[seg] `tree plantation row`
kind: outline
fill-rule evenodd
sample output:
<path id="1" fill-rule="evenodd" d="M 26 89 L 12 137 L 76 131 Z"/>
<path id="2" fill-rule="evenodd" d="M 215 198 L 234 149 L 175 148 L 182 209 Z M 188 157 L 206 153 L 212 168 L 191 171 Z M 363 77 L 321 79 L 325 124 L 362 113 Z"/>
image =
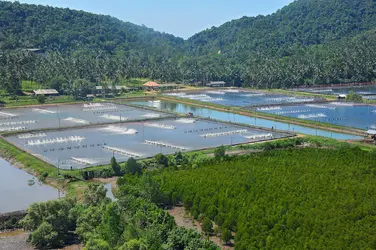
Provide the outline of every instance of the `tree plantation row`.
<path id="1" fill-rule="evenodd" d="M 376 164 L 375 166 L 376 154 L 363 151 L 357 148 L 327 149 L 305 148 L 270 151 L 229 159 L 225 157 L 200 166 L 200 168 L 173 171 L 169 170 L 153 173 L 152 177 L 160 184 L 161 191 L 172 205 L 182 203 L 194 218 L 203 222 L 209 220 L 217 226 L 216 232 L 228 234 L 223 241 L 229 241 L 228 231 L 235 232 L 235 249 L 283 248 L 288 249 L 317 248 L 336 249 L 362 249 L 375 247 L 376 241 L 375 235 L 376 207 L 374 203 L 376 196 Z M 206 233 L 212 233 L 214 229 L 209 227 Z"/>
<path id="2" fill-rule="evenodd" d="M 177 227 L 173 219 L 164 209 L 170 207 L 183 205 L 186 211 L 194 220 L 199 221 L 205 237 L 217 235 L 224 244 L 235 244 L 235 249 L 272 249 L 276 248 L 295 249 L 307 248 L 356 249 L 372 248 L 376 245 L 375 230 L 375 218 L 376 208 L 374 203 L 376 192 L 376 152 L 372 150 L 368 151 L 346 143 L 332 140 L 307 137 L 289 139 L 266 143 L 242 146 L 242 150 L 257 150 L 242 156 L 228 156 L 224 146 L 214 149 L 214 157 L 209 157 L 201 153 L 178 153 L 168 156 L 159 154 L 152 158 L 140 161 L 129 159 L 125 165 L 119 165 L 114 157 L 109 167 L 110 175 L 118 175 L 118 189 L 115 194 L 118 201 L 110 201 L 105 195 L 105 189 L 100 185 L 92 183 L 78 201 L 67 198 L 33 205 L 28 209 L 26 217 L 18 224 L 25 229 L 31 231 L 30 242 L 41 249 L 65 245 L 78 239 L 83 242 L 86 250 L 97 249 L 216 249 L 215 245 L 202 239 L 201 235 L 193 231 Z"/>

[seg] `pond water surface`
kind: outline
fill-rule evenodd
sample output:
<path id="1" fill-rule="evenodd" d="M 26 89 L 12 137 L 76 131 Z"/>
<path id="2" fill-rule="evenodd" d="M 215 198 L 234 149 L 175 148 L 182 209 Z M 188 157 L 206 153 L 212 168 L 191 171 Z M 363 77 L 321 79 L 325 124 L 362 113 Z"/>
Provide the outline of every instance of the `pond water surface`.
<path id="1" fill-rule="evenodd" d="M 59 195 L 62 196 L 57 189 L 54 188 L 47 185 L 41 184 L 38 181 L 34 176 L 30 175 L 22 170 L 14 167 L 4 159 L 0 158 L 0 167 L 1 171 L 0 180 L 0 213 L 12 212 L 27 209 L 32 203 L 37 202 L 42 202 L 59 198 Z M 35 183 L 32 185 L 30 184 Z"/>
<path id="2" fill-rule="evenodd" d="M 197 107 L 190 105 L 182 104 L 156 100 L 158 101 L 131 102 L 134 104 L 152 107 L 156 108 L 156 109 L 172 111 L 185 114 L 191 112 L 195 115 L 204 117 L 208 117 L 224 121 L 229 121 L 259 126 L 261 127 L 272 128 L 283 130 L 296 132 L 309 135 L 314 135 L 331 138 L 343 140 L 357 139 L 361 139 L 363 137 L 341 133 L 337 133 L 319 129 L 312 128 L 291 124 L 281 122 L 258 118 L 235 114 L 234 113 L 218 111 L 211 109 Z"/>

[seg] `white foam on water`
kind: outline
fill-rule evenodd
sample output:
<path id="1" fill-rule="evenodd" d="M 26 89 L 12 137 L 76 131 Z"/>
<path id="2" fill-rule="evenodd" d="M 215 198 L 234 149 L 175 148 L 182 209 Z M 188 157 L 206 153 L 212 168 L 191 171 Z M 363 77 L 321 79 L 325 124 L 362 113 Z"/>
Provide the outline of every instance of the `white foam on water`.
<path id="1" fill-rule="evenodd" d="M 291 114 L 302 113 L 311 112 L 311 110 L 309 109 L 305 110 L 292 110 L 284 111 L 276 112 L 273 114 L 282 115 L 287 114 Z"/>
<path id="2" fill-rule="evenodd" d="M 166 129 L 176 129 L 176 126 L 164 124 L 156 123 L 144 123 L 145 125 L 146 126 L 159 128 Z"/>
<path id="3" fill-rule="evenodd" d="M 0 128 L 0 132 L 5 132 L 16 131 L 24 130 L 28 129 L 24 126 L 19 126 L 17 127 L 8 127 Z"/>
<path id="4" fill-rule="evenodd" d="M 174 93 L 167 93 L 164 95 L 169 96 L 181 98 L 186 98 L 186 93 L 180 92 L 176 92 Z"/>
<path id="5" fill-rule="evenodd" d="M 265 96 L 265 94 L 263 93 L 255 93 L 251 94 L 246 94 L 241 96 L 250 97 L 254 97 Z"/>
<path id="6" fill-rule="evenodd" d="M 176 120 L 176 122 L 188 124 L 194 123 L 197 121 L 194 119 L 181 118 L 181 119 Z"/>
<path id="7" fill-rule="evenodd" d="M 325 114 L 321 113 L 317 113 L 317 114 L 301 115 L 298 116 L 298 118 L 302 119 L 317 118 L 327 117 Z"/>
<path id="8" fill-rule="evenodd" d="M 44 137 L 48 136 L 44 133 L 28 133 L 26 134 L 21 134 L 17 136 L 20 139 L 27 139 L 36 138 Z"/>
<path id="9" fill-rule="evenodd" d="M 205 93 L 210 94 L 215 94 L 219 95 L 223 95 L 226 93 L 223 91 L 208 91 Z"/>
<path id="10" fill-rule="evenodd" d="M 148 145 L 157 146 L 176 149 L 179 150 L 186 150 L 187 148 L 179 146 L 177 146 L 172 144 L 166 143 L 159 141 L 155 141 L 145 140 L 144 143 Z"/>
<path id="11" fill-rule="evenodd" d="M 49 139 L 37 140 L 31 140 L 27 141 L 26 145 L 34 146 L 43 145 L 54 144 L 72 142 L 80 142 L 86 139 L 82 136 L 70 136 L 68 137 L 58 137 Z"/>
<path id="12" fill-rule="evenodd" d="M 267 111 L 276 110 L 280 110 L 283 109 L 279 106 L 274 106 L 276 107 L 273 106 L 271 107 L 265 107 L 257 108 L 258 111 Z"/>
<path id="13" fill-rule="evenodd" d="M 0 112 L 0 116 L 1 115 L 9 117 L 14 117 L 18 115 L 14 114 L 5 112 Z"/>
<path id="14" fill-rule="evenodd" d="M 83 107 L 86 108 L 99 107 L 103 107 L 104 105 L 100 103 L 91 103 L 87 104 L 83 104 Z"/>
<path id="15" fill-rule="evenodd" d="M 99 117 L 101 117 L 107 119 L 118 121 L 125 121 L 129 119 L 130 118 L 126 117 L 115 115 L 106 114 Z"/>
<path id="16" fill-rule="evenodd" d="M 92 159 L 86 158 L 71 157 L 70 159 L 75 162 L 83 165 L 93 165 L 98 163 L 98 162 Z"/>
<path id="17" fill-rule="evenodd" d="M 248 136 L 244 136 L 245 138 L 253 140 L 266 139 L 271 139 L 273 138 L 273 134 L 269 133 L 270 134 L 259 134 Z"/>
<path id="18" fill-rule="evenodd" d="M 114 126 L 110 126 L 103 128 L 105 130 L 116 133 L 121 134 L 133 135 L 138 133 L 138 131 L 134 129 L 130 129 L 122 127 Z"/>
<path id="19" fill-rule="evenodd" d="M 66 118 L 63 120 L 72 122 L 77 123 L 84 124 L 88 124 L 89 122 L 85 120 L 71 117 L 67 117 L 69 118 Z"/>
<path id="20" fill-rule="evenodd" d="M 266 101 L 271 102 L 280 102 L 295 103 L 306 102 L 310 102 L 314 101 L 314 98 L 306 98 L 288 97 L 278 97 L 274 98 L 265 98 Z"/>
<path id="21" fill-rule="evenodd" d="M 29 121 L 24 121 L 10 122 L 0 123 L 0 126 L 4 126 L 17 125 L 30 124 L 34 124 L 37 122 L 34 120 L 27 120 Z"/>
<path id="22" fill-rule="evenodd" d="M 114 105 L 110 105 L 106 106 L 102 105 L 103 106 L 99 106 L 87 107 L 81 110 L 85 111 L 83 112 L 92 111 L 96 111 L 111 110 L 117 110 L 117 107 Z"/>
<path id="23" fill-rule="evenodd" d="M 315 108 L 329 109 L 333 110 L 337 108 L 336 107 L 328 106 L 329 105 L 314 104 L 307 104 L 304 106 Z"/>
<path id="24" fill-rule="evenodd" d="M 160 114 L 150 113 L 146 113 L 148 114 L 144 114 L 143 117 L 152 118 L 157 118 L 161 116 Z"/>
<path id="25" fill-rule="evenodd" d="M 57 112 L 48 110 L 45 109 L 33 108 L 32 111 L 44 114 L 54 114 Z"/>
<path id="26" fill-rule="evenodd" d="M 224 92 L 234 93 L 238 93 L 241 91 L 234 89 L 227 89 L 223 91 L 226 91 Z"/>
<path id="27" fill-rule="evenodd" d="M 104 146 L 103 149 L 111 151 L 115 153 L 121 154 L 127 156 L 135 158 L 141 158 L 142 156 L 143 155 L 133 152 L 120 148 L 116 147 Z"/>
<path id="28" fill-rule="evenodd" d="M 354 103 L 350 103 L 338 102 L 331 102 L 330 104 L 338 106 L 354 106 Z"/>
<path id="29" fill-rule="evenodd" d="M 249 131 L 245 129 L 243 130 L 239 130 L 229 131 L 223 132 L 213 133 L 203 134 L 199 136 L 201 137 L 205 137 L 203 138 L 212 137 L 225 136 L 235 134 L 247 133 Z"/>

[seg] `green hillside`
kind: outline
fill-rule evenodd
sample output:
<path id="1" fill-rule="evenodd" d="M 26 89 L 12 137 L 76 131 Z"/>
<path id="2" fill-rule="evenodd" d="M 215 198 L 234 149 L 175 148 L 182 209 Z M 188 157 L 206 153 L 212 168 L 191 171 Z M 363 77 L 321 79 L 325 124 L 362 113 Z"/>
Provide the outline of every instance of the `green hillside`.
<path id="1" fill-rule="evenodd" d="M 188 40 L 191 50 L 199 54 L 209 53 L 220 50 L 226 53 L 240 53 L 266 50 L 277 51 L 282 48 L 294 45 L 308 46 L 318 44 L 322 44 L 348 37 L 352 37 L 362 32 L 376 27 L 376 3 L 371 0 L 299 0 L 292 3 L 273 14 L 268 16 L 246 17 L 228 22 L 218 27 L 206 30 L 195 35 Z"/>
<path id="2" fill-rule="evenodd" d="M 37 81 L 41 86 L 50 87 L 56 83 L 55 78 L 59 77 L 62 92 L 68 94 L 77 92 L 72 88 L 74 80 L 83 79 L 86 86 L 108 82 L 118 83 L 130 78 L 148 78 L 165 82 L 206 82 L 214 80 L 223 80 L 238 86 L 252 86 L 262 88 L 288 88 L 300 86 L 349 82 L 367 82 L 376 80 L 376 46 L 375 42 L 376 20 L 376 2 L 369 0 L 298 0 L 269 16 L 246 17 L 228 22 L 219 27 L 203 31 L 186 40 L 106 16 L 93 14 L 81 11 L 0 1 L 0 68 L 1 84 L 8 94 L 20 93 L 20 80 Z M 31 53 L 25 53 L 24 48 L 46 48 L 48 56 L 39 57 Z"/>
<path id="3" fill-rule="evenodd" d="M 178 48 L 184 43 L 184 40 L 168 34 L 157 32 L 152 29 L 126 22 L 121 21 L 113 17 L 93 14 L 86 12 L 60 8 L 56 8 L 39 5 L 32 5 L 0 1 L 0 49 L 33 48 L 35 47 L 47 49 L 68 50 L 81 49 L 85 47 L 92 49 L 100 49 L 109 52 L 123 50 L 127 51 L 132 50 L 152 51 L 156 49 L 164 49 L 168 47 L 173 49 Z"/>

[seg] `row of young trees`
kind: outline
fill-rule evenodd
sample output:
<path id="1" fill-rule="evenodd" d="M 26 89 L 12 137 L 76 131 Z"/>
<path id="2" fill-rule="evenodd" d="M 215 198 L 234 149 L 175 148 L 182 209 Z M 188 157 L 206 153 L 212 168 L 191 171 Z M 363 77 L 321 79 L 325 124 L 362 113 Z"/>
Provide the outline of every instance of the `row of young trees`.
<path id="1" fill-rule="evenodd" d="M 375 160 L 376 154 L 355 148 L 344 147 L 339 149 L 321 149 L 313 148 L 278 150 L 232 158 L 225 155 L 222 148 L 216 151 L 216 158 L 203 164 L 198 168 L 169 168 L 162 171 L 153 172 L 152 177 L 160 186 L 164 204 L 183 204 L 193 217 L 203 222 L 203 229 L 209 234 L 213 232 L 213 223 L 219 227 L 215 230 L 226 243 L 232 236 L 228 232 L 235 232 L 235 249 L 284 248 L 292 249 L 311 248 L 347 248 L 356 249 L 371 248 L 376 243 L 374 222 L 376 211 L 372 201 L 376 198 L 375 180 L 376 170 Z"/>

